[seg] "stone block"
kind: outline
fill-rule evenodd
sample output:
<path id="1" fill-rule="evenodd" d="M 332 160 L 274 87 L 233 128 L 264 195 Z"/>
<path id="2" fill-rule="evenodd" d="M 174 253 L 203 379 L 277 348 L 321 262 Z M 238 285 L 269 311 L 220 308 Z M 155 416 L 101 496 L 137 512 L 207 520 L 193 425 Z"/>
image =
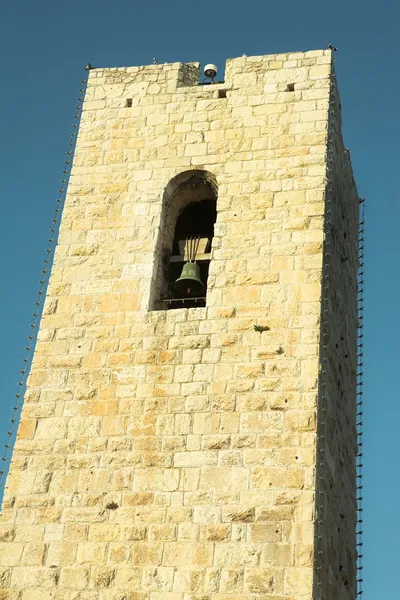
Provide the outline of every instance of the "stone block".
<path id="1" fill-rule="evenodd" d="M 253 544 L 237 543 L 223 543 L 221 544 L 216 544 L 215 549 L 215 565 L 223 567 L 243 567 L 258 566 L 261 552 L 261 546 Z"/>
<path id="2" fill-rule="evenodd" d="M 21 565 L 36 566 L 40 567 L 44 565 L 44 561 L 46 553 L 46 545 L 42 543 L 37 543 L 34 542 L 25 544 L 23 554 L 21 561 Z"/>
<path id="3" fill-rule="evenodd" d="M 106 557 L 107 547 L 105 543 L 93 542 L 80 542 L 78 545 L 76 560 L 78 565 L 89 566 L 96 566 L 100 565 L 105 564 Z"/>
<path id="4" fill-rule="evenodd" d="M 19 544 L 15 543 L 12 544 L 8 543 L 0 543 L 0 555 L 1 565 L 4 567 L 17 566 L 20 562 L 24 548 L 24 545 L 20 543 Z"/>
<path id="5" fill-rule="evenodd" d="M 212 565 L 213 557 L 213 544 L 209 543 L 201 543 L 195 544 L 182 542 L 178 543 L 174 542 L 169 542 L 164 544 L 163 565 L 176 567 L 183 566 L 190 564 L 195 567 L 204 567 Z"/>
<path id="6" fill-rule="evenodd" d="M 255 508 L 251 507 L 247 508 L 243 506 L 238 507 L 234 506 L 230 507 L 224 507 L 223 512 L 223 521 L 227 522 L 242 523 L 250 523 L 254 522 L 255 516 Z"/>
<path id="7" fill-rule="evenodd" d="M 273 596 L 276 594 L 283 593 L 283 569 L 273 568 L 249 568 L 245 573 L 244 590 L 249 593 L 265 595 L 269 594 Z"/>
<path id="8" fill-rule="evenodd" d="M 60 582 L 59 584 L 61 589 L 74 590 L 82 590 L 88 587 L 89 579 L 89 572 L 90 572 L 88 568 L 72 567 L 62 567 L 60 574 Z"/>
<path id="9" fill-rule="evenodd" d="M 18 567 L 13 570 L 11 582 L 11 587 L 15 589 L 16 588 L 22 590 L 26 589 L 31 590 L 39 589 L 45 593 L 48 590 L 53 590 L 57 583 L 59 575 L 59 569 L 51 568 Z"/>

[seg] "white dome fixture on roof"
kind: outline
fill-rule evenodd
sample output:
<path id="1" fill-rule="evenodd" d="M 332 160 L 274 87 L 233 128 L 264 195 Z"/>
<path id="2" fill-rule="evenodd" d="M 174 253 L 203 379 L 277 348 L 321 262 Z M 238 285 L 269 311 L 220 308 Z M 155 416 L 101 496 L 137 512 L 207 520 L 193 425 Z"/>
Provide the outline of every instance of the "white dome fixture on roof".
<path id="1" fill-rule="evenodd" d="M 206 64 L 204 68 L 204 74 L 206 78 L 210 78 L 212 81 L 213 82 L 217 74 L 217 66 L 213 64 Z"/>

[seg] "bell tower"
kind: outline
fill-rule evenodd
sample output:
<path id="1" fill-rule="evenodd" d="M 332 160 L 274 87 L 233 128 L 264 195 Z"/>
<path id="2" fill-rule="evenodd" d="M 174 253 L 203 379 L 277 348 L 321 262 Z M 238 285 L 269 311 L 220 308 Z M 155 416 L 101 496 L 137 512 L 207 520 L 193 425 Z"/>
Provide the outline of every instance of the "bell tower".
<path id="1" fill-rule="evenodd" d="M 199 65 L 178 63 L 90 71 L 71 176 L 56 251 L 0 519 L 0 600 L 356 600 L 356 382 L 358 197 L 348 153 L 342 143 L 340 108 L 331 50 L 232 58 L 226 62 L 225 82 L 199 83 Z"/>

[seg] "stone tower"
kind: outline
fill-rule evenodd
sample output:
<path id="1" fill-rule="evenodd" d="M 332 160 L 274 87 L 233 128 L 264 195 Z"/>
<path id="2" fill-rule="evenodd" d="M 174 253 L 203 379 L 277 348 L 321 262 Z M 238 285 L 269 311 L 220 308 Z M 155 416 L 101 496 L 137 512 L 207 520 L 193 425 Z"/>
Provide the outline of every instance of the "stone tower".
<path id="1" fill-rule="evenodd" d="M 175 64 L 91 70 L 56 253 L 0 519 L 0 600 L 354 600 L 356 556 L 355 413 L 357 304 L 356 299 L 358 199 L 348 154 L 341 139 L 340 108 L 330 50 L 238 58 L 227 61 L 224 83 L 199 84 L 199 64 Z M 179 294 L 174 283 L 195 245 L 199 283 L 184 282 Z"/>

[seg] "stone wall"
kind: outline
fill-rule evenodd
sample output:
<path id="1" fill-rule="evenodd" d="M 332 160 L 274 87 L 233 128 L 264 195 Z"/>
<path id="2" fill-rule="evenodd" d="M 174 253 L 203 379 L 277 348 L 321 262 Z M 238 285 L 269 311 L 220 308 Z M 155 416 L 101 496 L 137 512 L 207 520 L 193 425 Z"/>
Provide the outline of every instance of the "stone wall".
<path id="1" fill-rule="evenodd" d="M 327 129 L 331 78 L 331 51 L 229 59 L 224 84 L 197 86 L 198 65 L 171 64 L 91 71 L 59 238 L 0 521 L 0 599 L 7 600 L 311 600 L 315 568 L 315 510 L 320 324 L 326 178 Z M 217 213 L 206 308 L 151 311 L 152 296 L 157 275 L 155 250 L 162 231 L 163 195 L 172 178 L 194 168 L 210 174 L 218 187 Z M 354 414 L 351 397 L 339 429 L 335 420 L 344 407 L 332 404 L 328 444 L 335 473 L 341 444 L 346 455 L 354 440 Z M 333 327 L 353 344 L 354 314 L 343 320 L 343 301 L 337 301 Z M 337 506 L 354 502 L 354 487 L 339 491 L 354 476 L 352 463 L 336 484 Z M 338 150 L 337 178 L 344 207 L 350 168 Z M 354 305 L 353 262 L 346 279 L 337 278 L 338 291 Z M 350 517 L 343 525 L 351 542 L 354 523 Z M 336 557 L 329 566 L 330 580 L 337 581 Z M 337 513 L 325 521 L 330 530 L 337 526 Z M 353 393 L 353 371 L 348 371 L 347 391 Z M 337 362 L 332 362 L 332 387 Z"/>
<path id="2" fill-rule="evenodd" d="M 323 299 L 321 316 L 322 330 L 320 354 L 321 359 L 319 417 L 321 442 L 317 460 L 317 498 L 317 505 L 322 505 L 322 526 L 318 532 L 322 537 L 322 560 L 315 559 L 322 567 L 323 576 L 321 580 L 324 600 L 353 600 L 356 596 L 356 496 L 356 458 L 357 450 L 356 416 L 357 329 L 358 325 L 357 304 L 358 241 L 359 201 L 351 167 L 349 153 L 343 144 L 341 132 L 341 106 L 336 84 L 336 78 L 334 74 L 332 80 L 329 123 L 327 199 L 326 212 Z"/>

